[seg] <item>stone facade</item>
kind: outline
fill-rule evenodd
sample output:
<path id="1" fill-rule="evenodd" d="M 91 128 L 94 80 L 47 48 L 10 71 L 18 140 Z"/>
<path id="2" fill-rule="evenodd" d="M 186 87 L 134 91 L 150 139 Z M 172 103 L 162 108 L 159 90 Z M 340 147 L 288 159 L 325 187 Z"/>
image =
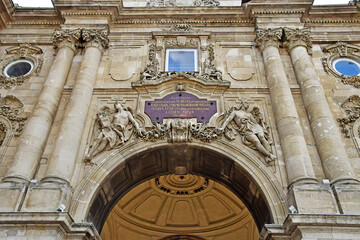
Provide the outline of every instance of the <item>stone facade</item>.
<path id="1" fill-rule="evenodd" d="M 201 239 L 253 239 L 295 239 L 360 239 L 360 106 L 359 75 L 345 76 L 335 69 L 334 60 L 344 58 L 360 63 L 360 17 L 358 0 L 346 6 L 312 6 L 312 0 L 257 0 L 245 1 L 215 0 L 189 1 L 132 0 L 114 1 L 54 1 L 55 9 L 16 9 L 10 0 L 1 0 L 0 51 L 2 72 L 0 78 L 0 239 L 103 239 Z M 198 71 L 166 71 L 168 49 L 190 49 L 196 52 Z M 32 66 L 25 75 L 8 76 L 6 68 L 19 59 L 29 61 L 22 64 Z M 151 116 L 150 111 L 174 115 L 162 119 L 162 115 Z M 161 186 L 161 179 L 172 178 L 178 179 Z M 217 109 L 207 118 L 202 111 Z M 117 230 L 116 221 L 121 221 L 121 230 Z"/>

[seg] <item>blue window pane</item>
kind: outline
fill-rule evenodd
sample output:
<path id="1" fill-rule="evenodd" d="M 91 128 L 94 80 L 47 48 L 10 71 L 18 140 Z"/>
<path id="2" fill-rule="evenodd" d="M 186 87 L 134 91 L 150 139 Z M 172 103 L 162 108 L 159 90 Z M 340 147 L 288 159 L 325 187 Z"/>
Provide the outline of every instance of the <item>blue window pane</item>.
<path id="1" fill-rule="evenodd" d="M 194 52 L 192 51 L 171 51 L 169 52 L 168 65 L 168 71 L 195 71 Z"/>
<path id="2" fill-rule="evenodd" d="M 357 75 L 360 73 L 360 69 L 359 65 L 351 61 L 347 60 L 341 60 L 337 62 L 336 61 L 334 68 L 340 73 L 344 75 L 350 76 Z"/>

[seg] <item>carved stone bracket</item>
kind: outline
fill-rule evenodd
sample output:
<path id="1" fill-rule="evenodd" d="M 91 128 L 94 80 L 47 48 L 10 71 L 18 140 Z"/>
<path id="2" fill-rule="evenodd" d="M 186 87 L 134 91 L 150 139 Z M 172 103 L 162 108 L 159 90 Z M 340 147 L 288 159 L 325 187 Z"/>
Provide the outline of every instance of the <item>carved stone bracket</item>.
<path id="1" fill-rule="evenodd" d="M 266 47 L 271 46 L 279 47 L 280 46 L 280 42 L 283 35 L 283 29 L 281 28 L 277 28 L 275 29 L 257 29 L 256 34 L 256 41 L 255 45 L 260 49 L 261 53 Z"/>
<path id="2" fill-rule="evenodd" d="M 325 72 L 333 74 L 335 77 L 340 78 L 343 83 L 347 85 L 351 85 L 357 88 L 360 88 L 360 76 L 355 75 L 353 76 L 349 76 L 343 75 L 339 73 L 333 68 L 332 63 L 335 59 L 344 57 L 354 59 L 360 62 L 360 47 L 356 45 L 349 44 L 344 42 L 338 42 L 335 44 L 329 45 L 323 48 L 323 52 L 328 53 L 331 55 L 329 57 L 325 57 L 321 59 Z"/>
<path id="3" fill-rule="evenodd" d="M 24 111 L 24 106 L 22 102 L 17 98 L 14 96 L 10 95 L 5 97 L 4 98 L 0 97 L 0 116 L 2 116 L 9 120 L 11 124 L 11 128 L 12 132 L 15 136 L 19 136 L 22 131 L 25 124 L 25 122 L 28 118 L 30 114 L 31 113 L 25 112 Z"/>
<path id="4" fill-rule="evenodd" d="M 360 127 L 357 128 L 359 129 L 353 129 L 354 124 L 360 117 L 360 97 L 357 95 L 352 95 L 341 105 L 343 109 L 344 107 L 346 114 L 347 112 L 347 117 L 343 118 L 337 118 L 337 120 L 345 137 L 350 139 L 351 134 L 350 134 L 352 129 L 353 131 L 354 137 L 360 137 Z"/>
<path id="5" fill-rule="evenodd" d="M 292 29 L 285 27 L 284 29 L 285 37 L 287 41 L 287 46 L 289 51 L 295 47 L 298 46 L 303 46 L 306 48 L 307 48 L 309 54 L 312 54 L 312 45 L 310 33 L 310 29 L 306 28 L 300 29 Z"/>
<path id="6" fill-rule="evenodd" d="M 28 43 L 20 43 L 19 46 L 16 46 L 6 49 L 7 55 L 11 55 L 3 60 L 0 65 L 1 69 L 3 69 L 9 64 L 14 61 L 21 59 L 26 59 L 32 62 L 34 66 L 30 72 L 25 75 L 22 75 L 17 77 L 9 76 L 5 76 L 3 71 L 1 71 L 0 80 L 0 88 L 10 89 L 16 86 L 22 85 L 25 80 L 33 76 L 38 76 L 41 70 L 43 64 L 43 60 L 33 56 L 34 55 L 43 53 L 41 48 L 39 48 Z"/>

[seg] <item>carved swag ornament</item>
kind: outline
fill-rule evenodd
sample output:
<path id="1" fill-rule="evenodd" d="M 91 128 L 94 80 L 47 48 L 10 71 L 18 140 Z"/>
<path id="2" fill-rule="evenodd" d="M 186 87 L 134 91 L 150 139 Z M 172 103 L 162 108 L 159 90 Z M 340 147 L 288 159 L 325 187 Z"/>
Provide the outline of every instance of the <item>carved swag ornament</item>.
<path id="1" fill-rule="evenodd" d="M 24 81 L 32 76 L 38 76 L 41 70 L 44 61 L 33 56 L 34 55 L 43 53 L 41 49 L 32 45 L 28 43 L 21 43 L 17 46 L 6 49 L 6 53 L 11 56 L 5 59 L 1 62 L 1 66 L 2 72 L 0 76 L 0 88 L 10 89 L 16 86 L 22 85 Z M 26 59 L 31 61 L 34 65 L 33 69 L 27 74 L 16 77 L 11 76 L 9 77 L 4 74 L 4 68 L 10 63 L 19 59 Z"/>
<path id="2" fill-rule="evenodd" d="M 335 59 L 344 57 L 347 58 L 356 59 L 354 60 L 360 61 L 360 47 L 356 45 L 349 44 L 344 42 L 336 42 L 338 43 L 327 46 L 323 48 L 323 52 L 328 53 L 331 55 L 329 57 L 325 57 L 321 59 L 325 72 L 333 74 L 335 77 L 340 78 L 343 83 L 347 85 L 351 85 L 357 88 L 360 88 L 360 76 L 355 75 L 353 76 L 348 76 L 340 74 L 333 68 L 332 63 Z"/>
<path id="3" fill-rule="evenodd" d="M 119 102 L 114 103 L 115 113 L 107 106 L 101 108 L 97 114 L 97 118 L 95 124 L 92 143 L 85 158 L 88 161 L 102 151 L 120 147 L 131 137 L 134 130 L 137 138 L 146 141 L 168 140 L 168 142 L 176 143 L 183 142 L 190 142 L 196 139 L 205 142 L 210 142 L 214 140 L 219 139 L 224 135 L 229 141 L 235 141 L 237 133 L 241 136 L 242 142 L 247 146 L 260 152 L 266 156 L 265 162 L 275 161 L 276 157 L 272 153 L 270 145 L 269 127 L 265 123 L 263 115 L 258 107 L 253 107 L 250 112 L 248 102 L 245 98 L 240 104 L 230 107 L 225 114 L 225 119 L 220 128 L 209 128 L 206 123 L 198 123 L 193 119 L 164 119 L 164 123 L 159 123 L 153 122 L 152 128 L 148 130 L 141 129 L 130 110 L 125 109 Z"/>
<path id="4" fill-rule="evenodd" d="M 346 114 L 347 112 L 347 117 L 343 118 L 337 118 L 337 120 L 340 126 L 342 131 L 344 134 L 346 138 L 350 138 L 350 134 L 351 130 L 353 130 L 355 137 L 360 137 L 360 127 L 357 128 L 359 129 L 353 129 L 354 125 L 354 124 L 360 117 L 360 98 L 358 95 L 354 95 L 350 97 L 341 105 L 343 109 L 344 107 Z"/>
<path id="5" fill-rule="evenodd" d="M 11 124 L 11 128 L 12 132 L 15 136 L 19 136 L 22 131 L 25 124 L 25 122 L 28 118 L 30 114 L 31 113 L 25 112 L 24 111 L 24 106 L 22 102 L 17 98 L 14 96 L 10 95 L 3 98 L 0 95 L 0 116 L 4 117 L 4 118 L 8 119 Z M 5 131 L 9 131 L 7 130 L 5 126 Z"/>

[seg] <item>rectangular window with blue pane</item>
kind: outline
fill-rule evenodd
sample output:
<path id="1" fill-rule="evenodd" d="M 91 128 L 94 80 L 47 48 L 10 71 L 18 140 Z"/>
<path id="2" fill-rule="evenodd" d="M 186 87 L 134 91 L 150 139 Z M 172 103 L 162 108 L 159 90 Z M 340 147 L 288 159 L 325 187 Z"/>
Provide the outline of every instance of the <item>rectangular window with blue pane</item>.
<path id="1" fill-rule="evenodd" d="M 167 49 L 166 52 L 166 56 L 165 71 L 171 72 L 172 71 L 180 71 L 187 72 L 185 71 L 193 72 L 197 72 L 198 70 L 198 62 L 197 49 Z"/>

